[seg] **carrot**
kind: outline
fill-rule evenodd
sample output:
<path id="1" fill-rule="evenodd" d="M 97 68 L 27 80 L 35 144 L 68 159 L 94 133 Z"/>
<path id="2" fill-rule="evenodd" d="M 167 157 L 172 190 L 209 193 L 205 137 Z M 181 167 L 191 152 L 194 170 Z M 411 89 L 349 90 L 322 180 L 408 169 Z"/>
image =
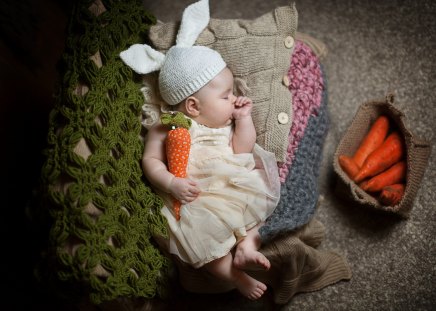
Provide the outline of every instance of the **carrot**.
<path id="1" fill-rule="evenodd" d="M 383 144 L 385 138 L 388 132 L 389 126 L 389 118 L 383 115 L 379 116 L 371 127 L 367 135 L 365 136 L 356 152 L 353 157 L 354 160 L 359 167 L 361 167 L 368 156 L 370 154 L 376 149 Z"/>
<path id="2" fill-rule="evenodd" d="M 363 191 L 367 186 L 367 184 L 369 180 L 367 179 L 363 181 L 358 184 L 361 189 L 362 187 Z"/>
<path id="3" fill-rule="evenodd" d="M 406 175 L 406 169 L 407 169 L 405 161 L 400 161 L 395 164 L 385 171 L 375 176 L 370 179 L 366 183 L 361 186 L 363 190 L 371 192 L 376 192 L 381 191 L 384 187 L 399 183 L 405 179 Z"/>
<path id="4" fill-rule="evenodd" d="M 191 124 L 191 120 L 187 119 L 180 111 L 175 114 L 163 114 L 161 117 L 161 123 L 165 125 L 170 125 L 171 129 L 168 133 L 166 140 L 166 152 L 169 172 L 173 174 L 176 177 L 183 178 L 187 178 L 187 169 L 191 143 L 191 139 L 189 131 L 189 128 Z M 175 199 L 174 199 L 173 208 L 177 220 L 180 220 L 180 214 L 181 202 Z"/>
<path id="5" fill-rule="evenodd" d="M 359 168 L 354 159 L 345 155 L 339 155 L 338 160 L 341 167 L 348 176 L 352 179 L 356 175 L 359 170 Z"/>
<path id="6" fill-rule="evenodd" d="M 383 189 L 379 197 L 379 199 L 382 203 L 386 205 L 391 206 L 398 204 L 401 200 L 404 194 L 405 190 L 405 185 L 401 183 L 399 184 L 394 184 L 383 188 Z"/>
<path id="7" fill-rule="evenodd" d="M 387 137 L 383 144 L 376 149 L 367 157 L 359 171 L 354 177 L 354 181 L 357 183 L 368 177 L 374 176 L 385 170 L 400 160 L 403 156 L 405 152 L 405 148 L 402 139 L 400 135 L 396 130 Z"/>

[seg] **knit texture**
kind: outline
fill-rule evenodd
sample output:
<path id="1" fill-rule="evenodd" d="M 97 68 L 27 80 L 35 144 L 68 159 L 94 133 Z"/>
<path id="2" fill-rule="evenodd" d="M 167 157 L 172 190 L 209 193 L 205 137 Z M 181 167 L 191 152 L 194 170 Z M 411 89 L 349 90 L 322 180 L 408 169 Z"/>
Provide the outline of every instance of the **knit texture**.
<path id="1" fill-rule="evenodd" d="M 407 126 L 406 115 L 397 108 L 394 103 L 394 94 L 388 94 L 385 98 L 371 100 L 362 104 L 359 108 L 350 125 L 339 143 L 334 155 L 333 165 L 335 173 L 339 176 L 335 191 L 339 197 L 347 198 L 354 204 L 356 204 L 385 212 L 398 214 L 404 218 L 408 218 L 412 210 L 414 201 L 427 166 L 431 151 L 431 145 L 427 141 L 422 139 L 413 133 Z M 339 155 L 353 155 L 358 148 L 360 143 L 376 119 L 381 115 L 385 115 L 389 117 L 391 123 L 395 125 L 398 131 L 403 137 L 406 149 L 407 174 L 405 191 L 400 202 L 396 205 L 392 206 L 386 206 L 378 201 L 376 197 L 364 191 L 344 172 L 339 164 L 338 159 Z"/>
<path id="2" fill-rule="evenodd" d="M 351 276 L 351 271 L 348 263 L 345 258 L 335 252 L 316 249 L 325 237 L 325 227 L 314 218 L 306 225 L 293 232 L 278 238 L 263 246 L 260 250 L 271 262 L 271 268 L 267 271 L 261 270 L 249 271 L 250 275 L 271 287 L 273 300 L 277 304 L 286 304 L 296 293 L 316 291 L 341 280 L 349 280 Z M 186 290 L 199 293 L 214 293 L 228 291 L 233 288 L 227 283 L 219 280 L 203 270 L 195 269 L 182 261 L 175 259 L 179 272 L 180 281 Z"/>
<path id="3" fill-rule="evenodd" d="M 291 95 L 288 104 L 282 106 L 275 100 L 270 101 L 262 91 L 268 90 L 269 84 L 261 79 L 253 80 L 254 74 L 248 74 L 243 77 L 250 91 L 246 94 L 256 99 L 253 111 L 253 117 L 260 145 L 265 136 L 260 133 L 265 132 L 268 119 L 273 117 L 273 123 L 278 124 L 277 119 L 278 111 L 287 113 L 294 116 L 290 121 L 288 132 L 280 143 L 285 144 L 286 148 L 283 162 L 279 166 L 280 177 L 282 182 L 281 199 L 274 213 L 267 222 L 265 227 L 261 229 L 262 237 L 267 240 L 305 224 L 313 216 L 318 198 L 318 186 L 317 179 L 323 142 L 328 128 L 327 108 L 319 112 L 322 99 L 326 103 L 327 97 L 319 60 L 309 46 L 297 40 L 293 49 L 293 53 L 289 55 L 288 66 L 285 72 L 291 82 L 288 90 L 282 83 L 282 76 L 276 78 L 281 88 Z M 256 54 L 256 48 L 249 45 L 256 42 L 256 34 L 277 34 L 273 26 L 279 27 L 280 23 L 275 24 L 272 14 L 263 16 L 249 24 L 239 21 L 233 21 L 211 20 L 209 27 L 200 36 L 196 43 L 206 44 L 213 39 L 211 46 L 221 51 L 222 55 L 234 73 L 253 70 L 254 62 L 250 57 Z M 169 23 L 153 26 L 150 30 L 150 36 L 154 45 L 161 49 L 170 45 L 177 25 Z M 289 7 L 275 9 L 274 15 L 277 21 L 285 17 L 289 18 L 293 17 Z M 234 54 L 242 43 L 247 45 L 239 51 L 246 58 L 238 64 Z M 263 65 L 258 59 L 255 64 L 267 81 L 274 81 L 274 76 L 266 78 Z M 323 45 L 315 40 L 306 40 L 312 42 L 322 54 L 326 53 Z M 310 138 L 305 138 L 309 120 L 313 117 L 317 118 L 308 134 Z M 259 38 L 258 45 L 267 44 L 269 37 Z M 235 41 L 231 36 L 243 38 L 236 42 L 235 49 L 229 45 Z M 244 35 L 250 31 L 250 40 L 246 41 Z M 303 139 L 307 140 L 306 145 L 300 146 Z M 264 62 L 271 62 L 272 57 L 270 56 Z M 290 178 L 291 170 L 295 171 Z M 271 127 L 267 132 L 275 130 Z M 282 24 L 281 28 L 288 28 Z M 262 55 L 257 55 L 262 60 Z M 300 159 L 296 160 L 299 155 Z"/>
<path id="4" fill-rule="evenodd" d="M 186 7 L 183 13 L 182 20 L 177 36 L 176 45 L 179 47 L 192 47 L 199 35 L 204 29 L 210 21 L 209 0 L 200 0 Z"/>
<path id="5" fill-rule="evenodd" d="M 159 252 L 152 242 L 152 235 L 166 236 L 166 222 L 160 211 L 163 203 L 145 182 L 140 164 L 143 148 L 140 119 L 143 101 L 139 82 L 135 81 L 133 73 L 118 57 L 120 51 L 132 44 L 144 40 L 148 26 L 155 22 L 155 18 L 143 9 L 141 1 L 127 1 L 107 0 L 104 5 L 100 2 L 80 1 L 75 5 L 69 27 L 69 34 L 61 65 L 62 77 L 56 92 L 56 105 L 50 115 L 47 147 L 45 153 L 47 158 L 42 173 L 41 192 L 44 196 L 41 203 L 51 216 L 50 244 L 56 263 L 50 267 L 64 283 L 75 283 L 74 289 L 85 288 L 92 302 L 97 303 L 122 296 L 151 297 L 164 294 L 170 261 Z"/>
<path id="6" fill-rule="evenodd" d="M 329 119 L 327 107 L 327 93 L 326 88 L 324 88 L 321 106 L 319 110 L 313 111 L 298 148 L 286 179 L 281 188 L 281 196 L 280 201 L 274 212 L 259 231 L 263 244 L 278 236 L 289 232 L 305 224 L 311 219 L 315 212 L 319 194 L 318 189 L 318 178 L 323 145 L 328 129 Z"/>
<path id="7" fill-rule="evenodd" d="M 188 47 L 176 47 L 171 48 L 167 53 L 164 63 L 159 74 L 159 85 L 160 93 L 164 100 L 170 105 L 175 105 L 179 103 L 184 99 L 196 92 L 208 83 L 226 67 L 226 64 L 220 55 L 215 51 L 209 48 L 200 46 Z"/>
<path id="8" fill-rule="evenodd" d="M 286 179 L 290 168 L 295 157 L 295 153 L 299 144 L 302 139 L 310 117 L 311 115 L 316 113 L 321 104 L 322 98 L 322 92 L 324 87 L 321 72 L 320 64 L 317 57 L 309 47 L 301 41 L 297 41 L 289 71 L 289 78 L 291 82 L 289 88 L 293 96 L 293 111 L 294 118 L 288 138 L 289 145 L 287 151 L 286 161 L 279 164 L 279 174 L 282 184 Z"/>
<path id="9" fill-rule="evenodd" d="M 94 3 L 84 1 L 75 7 L 69 29 L 70 34 L 62 65 L 62 80 L 57 91 L 57 103 L 50 116 L 50 129 L 48 135 L 47 160 L 43 168 L 41 192 L 44 196 L 42 204 L 49 212 L 53 222 L 50 233 L 50 244 L 57 264 L 51 268 L 60 280 L 84 285 L 93 302 L 98 303 L 124 296 L 152 298 L 157 295 L 162 296 L 165 290 L 170 261 L 159 252 L 152 241 L 152 236 L 167 237 L 166 222 L 160 211 L 163 202 L 147 185 L 140 166 L 143 146 L 140 116 L 143 99 L 137 77 L 118 57 L 119 53 L 132 44 L 146 41 L 145 32 L 154 19 L 143 10 L 139 1 L 127 3 L 114 0 L 105 2 L 106 8 L 99 0 Z M 291 92 L 283 85 L 282 78 L 288 71 L 293 48 L 284 47 L 283 38 L 295 34 L 297 18 L 295 8 L 286 6 L 253 21 L 224 22 L 211 21 L 210 29 L 202 33 L 202 40 L 209 40 L 212 30 L 224 42 L 221 47 L 232 61 L 232 69 L 247 82 L 246 95 L 256 97 L 257 125 L 265 142 L 270 132 L 277 135 L 277 112 L 287 111 L 292 116 Z M 297 226 L 309 220 L 317 198 L 317 191 L 308 192 L 311 197 L 306 207 L 297 198 L 302 190 L 316 189 L 317 165 L 320 161 L 320 147 L 310 145 L 321 140 L 325 132 L 326 106 L 324 102 L 318 115 L 311 116 L 303 138 L 300 142 L 282 190 L 285 194 L 282 204 L 268 222 L 263 238 L 275 237 L 289 230 L 292 216 L 302 210 Z M 286 135 L 276 139 L 285 146 L 283 160 L 287 156 L 292 117 L 289 122 L 283 126 Z M 270 46 L 275 48 L 275 57 L 271 56 Z M 235 38 L 227 27 L 239 34 Z M 289 204 L 294 196 L 298 204 Z M 276 125 L 270 127 L 270 121 Z M 300 181 L 307 178 L 307 183 Z"/>
<path id="10" fill-rule="evenodd" d="M 199 90 L 209 82 L 225 68 L 226 64 L 219 53 L 205 46 L 193 46 L 199 35 L 205 28 L 208 24 L 210 19 L 209 4 L 208 0 L 201 0 L 190 5 L 184 10 L 181 25 L 177 34 L 176 45 L 171 47 L 165 55 L 146 44 L 135 44 L 119 54 L 121 58 L 131 69 L 140 74 L 147 74 L 151 72 L 159 70 L 159 83 L 160 93 L 163 99 L 171 106 L 176 105 Z"/>
<path id="11" fill-rule="evenodd" d="M 298 21 L 298 14 L 294 5 L 289 6 L 280 7 L 271 12 L 252 20 L 227 20 L 211 19 L 207 28 L 202 32 L 197 40 L 196 44 L 209 47 L 219 52 L 235 76 L 235 81 L 244 81 L 238 89 L 240 94 L 250 97 L 254 102 L 253 119 L 256 126 L 257 138 L 257 143 L 266 150 L 274 153 L 278 161 L 282 162 L 286 161 L 289 133 L 292 122 L 292 97 L 282 78 L 287 75 L 294 46 L 285 44 L 289 38 L 295 38 Z M 154 47 L 161 51 L 165 51 L 174 45 L 179 27 L 179 23 L 170 22 L 153 26 L 150 30 L 150 39 Z M 283 124 L 278 121 L 278 115 L 284 112 L 288 113 L 289 121 Z"/>

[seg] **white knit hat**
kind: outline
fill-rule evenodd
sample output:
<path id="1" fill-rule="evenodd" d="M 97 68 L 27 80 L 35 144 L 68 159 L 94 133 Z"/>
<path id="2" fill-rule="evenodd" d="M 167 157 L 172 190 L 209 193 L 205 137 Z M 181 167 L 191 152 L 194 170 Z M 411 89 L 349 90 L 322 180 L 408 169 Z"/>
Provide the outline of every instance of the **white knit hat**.
<path id="1" fill-rule="evenodd" d="M 165 61 L 161 69 L 159 76 L 159 87 L 162 97 L 168 104 L 173 105 L 180 102 L 200 89 L 210 81 L 227 66 L 218 52 L 206 47 L 201 46 L 185 47 L 180 47 L 174 46 L 167 52 Z"/>
<path id="2" fill-rule="evenodd" d="M 121 59 L 130 67 L 139 74 L 145 74 L 153 71 L 160 70 L 159 79 L 159 87 L 162 98 L 170 105 L 175 105 L 194 93 L 204 86 L 226 67 L 226 64 L 219 53 L 207 47 L 201 46 L 193 46 L 198 36 L 209 23 L 209 5 L 208 0 L 202 0 L 187 7 L 184 11 L 181 24 L 176 41 L 176 45 L 169 49 L 166 56 L 147 45 L 134 44 L 128 49 L 120 53 Z"/>

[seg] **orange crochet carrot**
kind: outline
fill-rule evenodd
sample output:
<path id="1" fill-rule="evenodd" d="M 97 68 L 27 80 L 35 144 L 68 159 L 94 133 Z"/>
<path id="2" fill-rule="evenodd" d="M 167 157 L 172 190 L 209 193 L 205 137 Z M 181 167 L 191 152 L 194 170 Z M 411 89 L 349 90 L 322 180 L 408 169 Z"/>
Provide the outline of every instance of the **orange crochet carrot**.
<path id="1" fill-rule="evenodd" d="M 359 167 L 361 167 L 368 156 L 370 154 L 376 149 L 383 144 L 384 141 L 388 132 L 389 126 L 389 118 L 383 115 L 379 116 L 371 127 L 368 133 L 364 138 L 359 147 L 355 153 L 353 157 L 354 160 Z"/>
<path id="2" fill-rule="evenodd" d="M 406 169 L 407 169 L 405 161 L 400 161 L 389 168 L 385 171 L 373 177 L 361 186 L 363 190 L 371 192 L 376 192 L 381 191 L 384 187 L 399 183 L 405 179 L 406 175 Z"/>
<path id="3" fill-rule="evenodd" d="M 394 131 L 388 136 L 382 145 L 375 150 L 368 156 L 357 174 L 354 178 L 354 181 L 357 183 L 368 177 L 374 176 L 385 170 L 397 162 L 402 158 L 405 153 L 405 148 L 403 143 L 402 138 L 398 132 Z"/>
<path id="4" fill-rule="evenodd" d="M 359 171 L 359 167 L 354 160 L 354 159 L 349 157 L 345 155 L 339 155 L 338 160 L 341 167 L 348 176 L 352 179 L 354 178 L 354 177 L 358 172 Z"/>
<path id="5" fill-rule="evenodd" d="M 398 204 L 401 200 L 404 194 L 405 190 L 405 185 L 403 184 L 395 184 L 388 186 L 383 188 L 383 189 L 379 197 L 379 199 L 382 203 L 386 205 L 391 206 Z"/>
<path id="6" fill-rule="evenodd" d="M 169 171 L 171 173 L 176 177 L 183 178 L 187 178 L 187 169 L 191 143 L 191 139 L 189 131 L 191 124 L 191 120 L 186 118 L 180 111 L 174 114 L 163 114 L 161 117 L 161 124 L 171 126 L 171 129 L 168 133 L 166 140 L 166 152 Z M 174 198 L 173 207 L 177 220 L 180 220 L 180 214 L 181 202 L 175 199 Z"/>

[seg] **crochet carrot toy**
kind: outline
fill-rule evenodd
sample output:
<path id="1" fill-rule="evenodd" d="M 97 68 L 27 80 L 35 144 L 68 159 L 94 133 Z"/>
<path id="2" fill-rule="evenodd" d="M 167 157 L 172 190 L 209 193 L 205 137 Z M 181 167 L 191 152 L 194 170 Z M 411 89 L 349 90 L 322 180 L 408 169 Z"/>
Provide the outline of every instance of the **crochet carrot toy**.
<path id="1" fill-rule="evenodd" d="M 178 112 L 174 114 L 163 114 L 161 117 L 161 124 L 170 126 L 171 128 L 168 133 L 166 140 L 166 152 L 169 171 L 171 173 L 176 177 L 183 178 L 187 178 L 187 169 L 189 153 L 190 153 L 191 139 L 189 131 L 191 124 L 191 120 L 185 117 L 183 113 Z M 180 220 L 180 214 L 181 202 L 174 198 L 173 208 L 177 220 Z"/>

